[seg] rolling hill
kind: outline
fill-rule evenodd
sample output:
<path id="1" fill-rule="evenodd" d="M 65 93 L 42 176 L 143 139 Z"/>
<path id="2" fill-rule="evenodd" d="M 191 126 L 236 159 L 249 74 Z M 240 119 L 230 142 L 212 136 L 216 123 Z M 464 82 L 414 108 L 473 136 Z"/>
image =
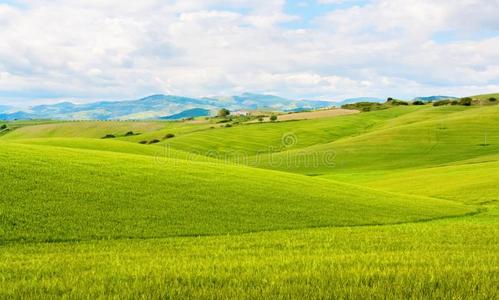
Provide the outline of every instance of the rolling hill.
<path id="1" fill-rule="evenodd" d="M 470 213 L 474 209 L 452 202 L 429 198 L 386 193 L 342 183 L 310 178 L 303 176 L 230 165 L 172 159 L 161 161 L 148 156 L 109 152 L 4 143 L 0 147 L 0 166 L 3 171 L 3 179 L 0 183 L 3 195 L 0 205 L 3 214 L 0 223 L 2 241 L 51 241 L 205 235 L 236 233 L 269 230 L 329 226 L 347 226 L 409 222 Z"/>
<path id="2" fill-rule="evenodd" d="M 25 121 L 7 122 L 9 130 L 0 137 L 0 246 L 0 298 L 193 298 L 270 299 L 311 298 L 315 299 L 378 298 L 493 299 L 497 294 L 499 251 L 499 219 L 497 184 L 499 177 L 499 106 L 411 106 L 340 116 L 328 116 L 307 120 L 236 123 L 228 127 L 218 119 L 191 122 L 169 121 L 134 122 L 130 121 Z M 113 134 L 115 138 L 101 138 Z"/>

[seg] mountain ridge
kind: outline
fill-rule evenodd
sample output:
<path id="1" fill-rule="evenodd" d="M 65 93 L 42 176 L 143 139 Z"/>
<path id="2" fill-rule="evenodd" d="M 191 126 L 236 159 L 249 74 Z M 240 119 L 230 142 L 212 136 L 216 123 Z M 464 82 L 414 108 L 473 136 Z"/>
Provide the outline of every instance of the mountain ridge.
<path id="1" fill-rule="evenodd" d="M 293 100 L 271 95 L 248 93 L 235 96 L 194 98 L 172 95 L 155 94 L 135 100 L 104 101 L 82 104 L 75 104 L 71 102 L 64 102 L 53 104 L 36 105 L 24 110 L 0 112 L 0 119 L 8 120 L 19 119 L 53 119 L 76 120 L 114 120 L 127 119 L 134 120 L 157 119 L 180 114 L 193 109 L 215 111 L 224 108 L 231 110 L 248 110 L 267 109 L 277 111 L 287 111 L 297 109 L 312 109 L 333 106 L 332 102 L 316 100 Z"/>

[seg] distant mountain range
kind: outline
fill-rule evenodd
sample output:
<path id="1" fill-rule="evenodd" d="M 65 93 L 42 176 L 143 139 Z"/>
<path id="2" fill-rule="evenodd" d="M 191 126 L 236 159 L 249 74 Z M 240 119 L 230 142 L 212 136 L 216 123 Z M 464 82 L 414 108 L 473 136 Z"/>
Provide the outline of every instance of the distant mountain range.
<path id="1" fill-rule="evenodd" d="M 137 120 L 156 119 L 173 120 L 212 115 L 222 108 L 226 108 L 232 111 L 241 110 L 263 110 L 293 112 L 328 107 L 338 107 L 342 105 L 360 102 L 385 102 L 385 99 L 369 97 L 352 98 L 337 102 L 313 100 L 293 100 L 271 95 L 245 93 L 241 95 L 224 97 L 212 97 L 194 98 L 170 95 L 153 95 L 138 100 L 116 101 L 106 101 L 84 104 L 76 104 L 69 102 L 64 102 L 51 105 L 37 105 L 27 109 L 17 110 L 11 106 L 0 105 L 0 120 L 31 119 L 87 120 Z M 427 97 L 420 97 L 413 99 L 428 102 L 444 99 L 452 99 L 456 97 L 442 96 L 431 96 Z"/>
<path id="2" fill-rule="evenodd" d="M 453 100 L 458 99 L 457 97 L 447 96 L 429 96 L 427 97 L 417 97 L 413 99 L 413 101 L 417 101 L 430 102 L 442 100 L 448 99 L 452 99 Z"/>
<path id="3" fill-rule="evenodd" d="M 355 103 L 364 102 L 371 102 L 382 103 L 386 101 L 386 99 L 377 98 L 373 97 L 359 97 L 357 98 L 351 98 L 343 100 L 339 102 L 335 102 L 334 105 L 338 107 L 342 106 L 342 105 Z"/>
<path id="4" fill-rule="evenodd" d="M 4 112 L 0 106 L 0 119 L 8 120 L 19 119 L 53 119 L 76 120 L 101 120 L 124 119 L 167 119 L 171 120 L 210 115 L 222 108 L 226 108 L 230 110 L 257 110 L 290 111 L 301 109 L 312 109 L 332 106 L 333 102 L 310 100 L 293 100 L 271 95 L 245 93 L 241 95 L 226 97 L 217 97 L 193 98 L 169 95 L 154 95 L 137 100 L 121 101 L 105 101 L 86 104 L 76 104 L 69 102 L 64 102 L 51 105 L 37 105 L 24 110 L 12 112 L 10 107 L 5 107 Z"/>

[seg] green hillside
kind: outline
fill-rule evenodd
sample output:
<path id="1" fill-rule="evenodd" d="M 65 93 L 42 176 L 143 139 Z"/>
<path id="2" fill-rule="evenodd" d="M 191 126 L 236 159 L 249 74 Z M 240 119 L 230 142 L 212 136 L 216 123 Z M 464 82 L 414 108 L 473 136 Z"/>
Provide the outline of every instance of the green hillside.
<path id="1" fill-rule="evenodd" d="M 165 126 L 162 122 L 145 122 L 123 121 L 74 121 L 72 122 L 56 122 L 45 124 L 37 124 L 31 125 L 30 122 L 23 123 L 21 127 L 5 136 L 2 138 L 9 139 L 24 139 L 37 138 L 60 137 L 73 137 L 96 138 L 101 138 L 108 134 L 112 134 L 118 136 L 125 135 L 127 132 L 132 131 L 136 133 L 142 133 L 155 130 L 159 130 Z"/>
<path id="2" fill-rule="evenodd" d="M 3 179 L 0 183 L 3 193 L 1 228 L 3 241 L 26 240 L 46 241 L 57 240 L 70 240 L 161 237 L 179 235 L 195 235 L 218 234 L 307 227 L 378 224 L 408 222 L 469 213 L 474 209 L 451 202 L 428 198 L 389 194 L 344 184 L 283 173 L 211 163 L 202 163 L 171 159 L 160 161 L 144 156 L 133 156 L 125 154 L 10 144 L 0 145 L 0 166 L 3 171 Z"/>
<path id="3" fill-rule="evenodd" d="M 369 297 L 379 299 L 494 299 L 499 292 L 499 204 L 497 183 L 499 179 L 499 106 L 439 106 L 397 106 L 378 111 L 300 121 L 239 123 L 227 128 L 219 119 L 188 122 L 62 122 L 41 121 L 9 122 L 9 131 L 0 136 L 0 299 L 46 298 L 241 299 L 356 299 Z M 110 133 L 116 138 L 102 139 Z"/>
<path id="4" fill-rule="evenodd" d="M 313 146 L 270 156 L 263 156 L 259 163 L 264 167 L 281 169 L 294 172 L 323 174 L 332 173 L 356 173 L 368 171 L 397 169 L 434 166 L 460 160 L 469 159 L 499 152 L 499 106 L 462 109 L 455 111 L 444 108 L 445 114 L 429 119 L 424 118 L 420 123 L 412 119 L 409 124 L 386 126 L 358 136 L 348 137 L 326 144 Z M 282 164 L 273 164 L 272 161 L 287 162 Z M 435 111 L 440 108 L 430 108 Z M 396 119 L 389 121 L 395 123 Z"/>
<path id="5" fill-rule="evenodd" d="M 13 141 L 17 144 L 27 144 L 45 146 L 91 150 L 142 155 L 153 156 L 156 160 L 161 161 L 174 158 L 175 159 L 192 160 L 210 162 L 217 162 L 219 161 L 205 156 L 174 149 L 168 145 L 162 144 L 151 144 L 145 145 L 137 143 L 132 143 L 116 139 L 101 139 L 81 138 L 75 137 L 73 138 L 45 138 L 23 139 L 17 139 Z"/>

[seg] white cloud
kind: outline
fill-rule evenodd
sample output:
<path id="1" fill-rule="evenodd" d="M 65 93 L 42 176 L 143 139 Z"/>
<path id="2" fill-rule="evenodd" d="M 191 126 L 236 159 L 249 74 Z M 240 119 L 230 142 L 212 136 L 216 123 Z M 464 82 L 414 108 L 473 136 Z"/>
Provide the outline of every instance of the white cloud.
<path id="1" fill-rule="evenodd" d="M 271 92 L 290 97 L 333 99 L 363 95 L 410 97 L 418 95 L 439 93 L 462 95 L 499 90 L 499 20 L 495 15 L 499 8 L 498 0 L 374 0 L 362 5 L 355 1 L 321 0 L 330 3 L 353 3 L 349 7 L 328 12 L 314 21 L 312 28 L 287 28 L 286 22 L 299 20 L 301 16 L 292 16 L 284 13 L 284 1 L 202 0 L 163 1 L 157 0 L 131 1 L 24 0 L 18 5 L 0 5 L 0 101 L 7 102 L 9 94 L 23 96 L 18 98 L 46 98 L 53 94 L 65 98 L 76 98 L 88 101 L 103 98 L 132 98 L 158 92 L 197 96 L 238 93 L 246 91 Z M 450 40 L 443 42 L 436 38 L 440 35 Z"/>

